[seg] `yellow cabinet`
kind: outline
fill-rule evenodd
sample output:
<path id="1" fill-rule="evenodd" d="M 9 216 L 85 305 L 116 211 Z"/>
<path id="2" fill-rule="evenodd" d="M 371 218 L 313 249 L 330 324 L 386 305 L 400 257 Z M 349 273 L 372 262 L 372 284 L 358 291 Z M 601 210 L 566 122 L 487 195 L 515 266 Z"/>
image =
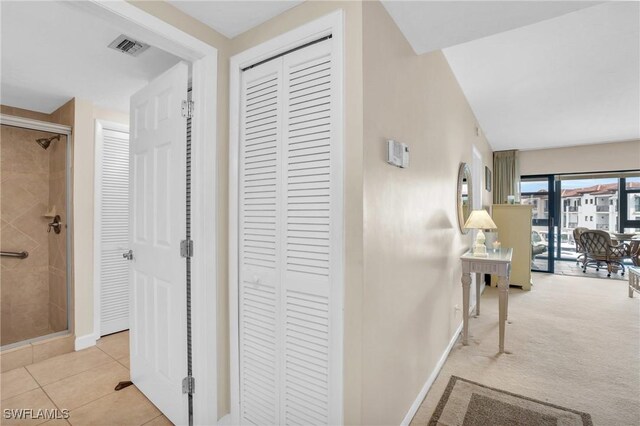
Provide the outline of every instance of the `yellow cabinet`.
<path id="1" fill-rule="evenodd" d="M 513 248 L 512 267 L 510 277 L 510 285 L 520 286 L 525 290 L 531 290 L 531 269 L 532 247 L 531 243 L 532 223 L 532 206 L 521 205 L 495 204 L 492 207 L 492 218 L 497 226 L 498 239 L 501 243 L 502 248 Z M 492 286 L 498 285 L 495 277 L 492 277 Z"/>

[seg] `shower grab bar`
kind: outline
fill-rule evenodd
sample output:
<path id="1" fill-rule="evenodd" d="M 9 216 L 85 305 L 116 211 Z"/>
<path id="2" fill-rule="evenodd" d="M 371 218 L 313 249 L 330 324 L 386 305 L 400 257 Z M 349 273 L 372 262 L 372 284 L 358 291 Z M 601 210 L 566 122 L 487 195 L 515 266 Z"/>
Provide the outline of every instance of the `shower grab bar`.
<path id="1" fill-rule="evenodd" d="M 0 253 L 2 257 L 11 257 L 20 259 L 24 259 L 28 257 L 29 253 L 26 251 L 19 252 L 1 251 Z"/>

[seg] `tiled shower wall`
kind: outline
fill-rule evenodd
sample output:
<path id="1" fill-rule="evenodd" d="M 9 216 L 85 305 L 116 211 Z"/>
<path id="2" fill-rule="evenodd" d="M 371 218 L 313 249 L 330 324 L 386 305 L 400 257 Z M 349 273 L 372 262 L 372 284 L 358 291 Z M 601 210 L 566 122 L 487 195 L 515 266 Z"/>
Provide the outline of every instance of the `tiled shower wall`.
<path id="1" fill-rule="evenodd" d="M 64 141 L 53 141 L 49 150 L 44 150 L 34 141 L 38 138 L 54 136 L 48 133 L 6 126 L 2 126 L 0 136 L 1 224 L 0 245 L 3 251 L 29 251 L 29 256 L 25 260 L 3 257 L 1 261 L 0 307 L 1 323 L 1 346 L 66 329 L 66 245 L 66 228 L 59 234 L 47 233 L 47 223 L 51 220 L 43 216 L 54 204 L 64 223 L 66 216 L 65 206 Z"/>

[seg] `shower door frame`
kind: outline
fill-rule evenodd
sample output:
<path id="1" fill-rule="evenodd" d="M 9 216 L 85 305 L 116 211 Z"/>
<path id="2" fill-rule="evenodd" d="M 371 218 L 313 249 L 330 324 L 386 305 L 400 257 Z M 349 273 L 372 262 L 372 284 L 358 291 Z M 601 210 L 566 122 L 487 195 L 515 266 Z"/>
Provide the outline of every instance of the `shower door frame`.
<path id="1" fill-rule="evenodd" d="M 54 337 L 72 334 L 73 323 L 72 325 L 73 313 L 71 296 L 72 259 L 73 223 L 71 166 L 72 162 L 72 130 L 71 126 L 37 120 L 4 114 L 0 114 L 0 125 L 15 127 L 31 130 L 40 131 L 66 136 L 65 171 L 65 180 L 66 230 L 66 239 L 65 243 L 66 255 L 66 263 L 65 267 L 66 273 L 66 296 L 67 302 L 66 311 L 67 324 L 65 330 L 44 335 L 1 346 L 0 350 L 4 350 L 22 346 L 30 343 L 40 341 Z"/>

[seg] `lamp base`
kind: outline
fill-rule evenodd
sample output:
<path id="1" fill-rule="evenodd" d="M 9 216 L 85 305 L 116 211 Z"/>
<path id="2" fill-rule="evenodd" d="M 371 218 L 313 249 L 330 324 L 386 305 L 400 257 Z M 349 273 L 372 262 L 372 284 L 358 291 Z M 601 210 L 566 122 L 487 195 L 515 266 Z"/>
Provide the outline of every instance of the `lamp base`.
<path id="1" fill-rule="evenodd" d="M 488 255 L 486 249 L 485 240 L 485 236 L 481 228 L 480 230 L 479 228 L 473 248 L 473 256 L 476 257 L 488 257 Z"/>
<path id="2" fill-rule="evenodd" d="M 474 245 L 472 254 L 473 254 L 474 257 L 488 257 L 488 256 L 485 245 Z"/>

